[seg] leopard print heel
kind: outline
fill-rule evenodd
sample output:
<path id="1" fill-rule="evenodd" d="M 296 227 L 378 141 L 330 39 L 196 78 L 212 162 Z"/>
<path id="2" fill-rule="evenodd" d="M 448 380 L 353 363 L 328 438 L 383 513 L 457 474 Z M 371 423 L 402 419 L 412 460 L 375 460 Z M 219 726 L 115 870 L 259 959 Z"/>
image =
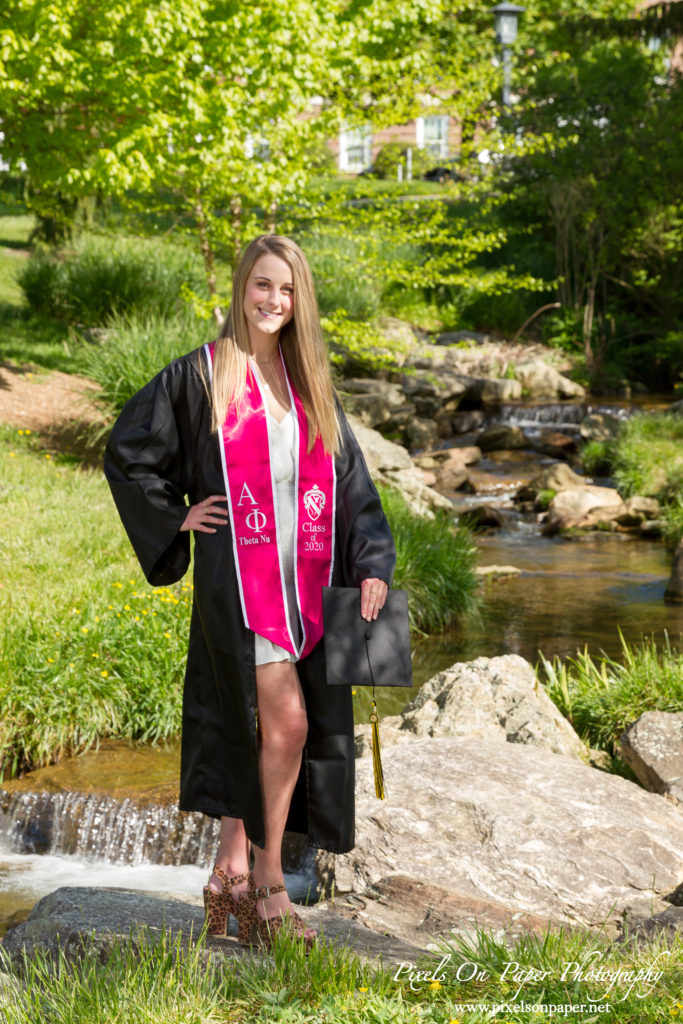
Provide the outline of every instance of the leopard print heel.
<path id="1" fill-rule="evenodd" d="M 292 910 L 264 918 L 259 915 L 256 906 L 257 901 L 279 893 L 286 892 L 285 884 L 280 883 L 272 886 L 265 885 L 249 890 L 256 917 L 252 924 L 251 937 L 252 942 L 260 942 L 267 952 L 271 949 L 274 935 L 284 928 L 290 930 L 294 935 L 303 939 L 306 953 L 310 952 L 317 937 L 317 932 L 307 935 L 307 926 L 301 917 Z"/>
<path id="2" fill-rule="evenodd" d="M 207 884 L 203 890 L 205 917 L 208 923 L 207 934 L 216 937 L 226 937 L 228 930 L 228 920 L 231 913 L 238 921 L 238 941 L 246 945 L 250 944 L 254 920 L 258 916 L 254 901 L 249 892 L 241 893 L 237 899 L 232 894 L 232 887 L 243 882 L 250 882 L 250 875 L 246 874 L 230 877 L 220 868 L 215 866 L 212 873 L 220 879 L 223 887 L 220 892 L 213 892 Z"/>

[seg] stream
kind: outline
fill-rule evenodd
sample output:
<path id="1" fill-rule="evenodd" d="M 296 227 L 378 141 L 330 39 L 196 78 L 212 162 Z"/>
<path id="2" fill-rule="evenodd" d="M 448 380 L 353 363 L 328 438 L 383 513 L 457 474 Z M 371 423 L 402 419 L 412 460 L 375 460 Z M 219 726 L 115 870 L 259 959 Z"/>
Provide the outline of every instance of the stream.
<path id="1" fill-rule="evenodd" d="M 414 690 L 380 694 L 380 715 L 397 713 L 425 681 L 454 662 L 514 653 L 535 664 L 540 656 L 569 658 L 585 646 L 594 656 L 604 652 L 618 660 L 621 652 L 620 632 L 631 643 L 650 635 L 680 648 L 683 631 L 683 607 L 662 602 L 670 570 L 670 556 L 661 543 L 615 533 L 594 533 L 567 538 L 543 538 L 535 515 L 519 513 L 511 498 L 520 485 L 553 459 L 529 451 L 488 454 L 473 470 L 478 485 L 476 494 L 458 493 L 453 505 L 458 513 L 481 503 L 496 507 L 504 518 L 501 529 L 476 535 L 480 566 L 514 565 L 519 574 L 483 581 L 484 600 L 481 612 L 447 634 L 414 642 Z M 215 847 L 216 824 L 200 815 L 182 815 L 176 810 L 179 744 L 151 749 L 112 741 L 93 751 L 4 784 L 0 791 L 0 933 L 24 918 L 37 899 L 63 885 L 112 886 L 200 894 Z M 527 432 L 548 427 L 575 432 L 586 406 L 547 403 L 503 408 L 505 422 L 522 425 Z M 305 898 L 311 875 L 300 870 L 301 845 L 291 842 L 287 883 L 294 897 Z M 617 403 L 607 409 L 615 415 L 628 415 L 628 403 Z M 366 720 L 366 697 L 357 695 L 359 721 Z M 474 440 L 463 435 L 458 444 Z"/>

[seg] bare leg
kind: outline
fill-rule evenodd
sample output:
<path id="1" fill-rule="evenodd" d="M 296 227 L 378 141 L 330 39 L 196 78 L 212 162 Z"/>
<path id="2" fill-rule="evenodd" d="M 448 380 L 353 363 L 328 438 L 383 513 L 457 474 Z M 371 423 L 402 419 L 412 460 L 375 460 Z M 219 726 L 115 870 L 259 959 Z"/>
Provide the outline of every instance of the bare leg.
<path id="1" fill-rule="evenodd" d="M 283 661 L 267 663 L 256 668 L 260 739 L 259 764 L 265 828 L 265 845 L 263 850 L 254 845 L 254 879 L 256 886 L 277 884 L 283 881 L 281 850 L 283 835 L 293 792 L 299 773 L 303 748 L 307 732 L 307 720 L 304 699 L 294 663 Z M 259 915 L 270 917 L 291 907 L 288 894 L 281 893 L 257 902 Z"/>
<path id="2" fill-rule="evenodd" d="M 223 816 L 221 821 L 219 847 L 215 863 L 220 868 L 230 877 L 249 873 L 249 844 L 242 819 Z M 216 892 L 222 891 L 223 886 L 217 876 L 212 874 L 209 883 L 209 890 Z M 234 897 L 238 897 L 241 892 L 247 892 L 247 882 L 237 884 L 230 889 Z"/>

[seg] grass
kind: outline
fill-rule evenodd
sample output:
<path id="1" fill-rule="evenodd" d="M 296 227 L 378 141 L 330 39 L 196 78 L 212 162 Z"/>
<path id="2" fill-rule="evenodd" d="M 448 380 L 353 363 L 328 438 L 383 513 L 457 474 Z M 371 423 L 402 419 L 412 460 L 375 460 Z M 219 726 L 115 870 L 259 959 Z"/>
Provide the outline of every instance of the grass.
<path id="1" fill-rule="evenodd" d="M 121 236 L 99 236 L 85 233 L 79 236 L 72 249 L 57 254 L 42 248 L 35 249 L 20 271 L 18 281 L 33 312 L 41 316 L 84 327 L 105 326 L 113 315 L 134 313 L 169 317 L 182 311 L 184 289 L 203 292 L 205 284 L 197 256 L 188 248 L 161 241 Z"/>
<path id="2" fill-rule="evenodd" d="M 74 962 L 61 955 L 52 959 L 39 952 L 24 961 L 22 969 L 10 975 L 0 1005 L 6 1024 L 205 1024 L 240 1024 L 281 1021 L 290 1024 L 407 1024 L 413 1022 L 464 1024 L 494 1020 L 502 1024 L 529 1024 L 556 1018 L 542 1007 L 584 1004 L 586 1010 L 569 1015 L 577 1023 L 636 1024 L 677 1020 L 683 1011 L 683 937 L 610 943 L 603 935 L 561 931 L 526 936 L 507 944 L 478 929 L 470 940 L 454 938 L 429 956 L 416 955 L 414 964 L 372 965 L 360 960 L 351 950 L 320 941 L 307 958 L 300 944 L 285 935 L 278 937 L 270 956 L 231 961 L 207 956 L 203 940 L 188 946 L 179 939 L 140 930 L 112 944 L 106 954 L 95 944 L 86 943 L 83 956 Z M 590 966 L 615 973 L 614 982 L 585 977 Z M 652 981 L 631 983 L 633 974 L 649 970 L 660 973 Z M 526 981 L 513 978 L 514 969 L 528 972 Z M 589 1010 L 590 1003 L 603 1009 L 598 1015 Z"/>
<path id="3" fill-rule="evenodd" d="M 683 416 L 673 413 L 654 412 L 636 415 L 623 423 L 616 438 L 607 442 L 589 442 L 582 451 L 582 464 L 587 473 L 611 474 L 620 493 L 625 497 L 640 495 L 656 497 L 662 504 L 662 519 L 664 539 L 672 549 L 683 536 Z"/>
<path id="4" fill-rule="evenodd" d="M 675 652 L 668 643 L 660 649 L 653 639 L 645 639 L 639 645 L 631 646 L 621 637 L 623 664 L 608 657 L 593 658 L 586 650 L 564 661 L 556 658 L 551 662 L 540 656 L 549 695 L 583 740 L 590 746 L 606 751 L 613 756 L 618 754 L 618 740 L 627 727 L 646 711 L 683 712 L 683 654 Z M 615 767 L 621 767 L 617 757 Z"/>
<path id="5" fill-rule="evenodd" d="M 476 552 L 471 533 L 467 528 L 454 526 L 452 515 L 447 511 L 438 510 L 434 519 L 427 519 L 412 512 L 401 495 L 393 489 L 382 487 L 380 491 L 382 502 L 396 542 L 397 560 L 393 586 L 409 591 L 411 626 L 416 632 L 441 633 L 478 606 L 475 594 L 477 579 L 474 573 Z"/>

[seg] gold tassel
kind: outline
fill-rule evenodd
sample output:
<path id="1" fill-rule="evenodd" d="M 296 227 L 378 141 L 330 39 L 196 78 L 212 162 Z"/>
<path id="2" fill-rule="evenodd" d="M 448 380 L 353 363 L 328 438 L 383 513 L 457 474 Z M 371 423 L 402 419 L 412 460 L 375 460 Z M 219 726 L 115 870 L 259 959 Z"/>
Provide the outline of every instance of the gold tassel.
<path id="1" fill-rule="evenodd" d="M 370 719 L 372 727 L 372 743 L 373 765 L 376 798 L 385 799 L 384 777 L 381 759 L 379 732 L 379 722 L 376 705 L 376 701 L 373 698 Z"/>

